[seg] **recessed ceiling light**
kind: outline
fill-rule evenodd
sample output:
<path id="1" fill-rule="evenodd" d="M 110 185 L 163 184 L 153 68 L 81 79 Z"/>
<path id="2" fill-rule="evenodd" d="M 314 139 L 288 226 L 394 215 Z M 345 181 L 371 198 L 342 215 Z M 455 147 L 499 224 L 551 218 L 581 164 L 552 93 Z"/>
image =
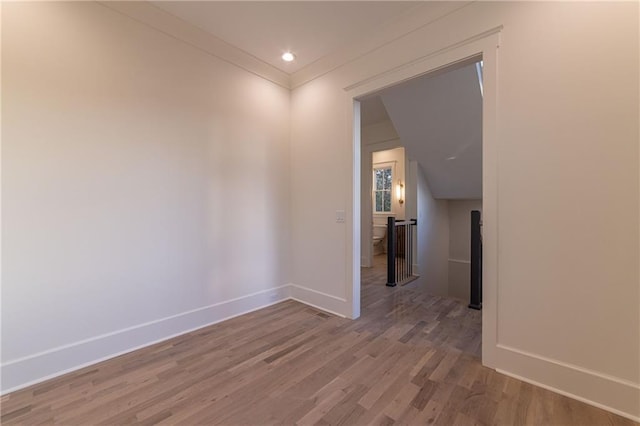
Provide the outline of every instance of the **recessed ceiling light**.
<path id="1" fill-rule="evenodd" d="M 286 61 L 287 62 L 291 62 L 295 59 L 295 55 L 293 53 L 289 52 L 285 52 L 282 56 L 282 60 Z"/>

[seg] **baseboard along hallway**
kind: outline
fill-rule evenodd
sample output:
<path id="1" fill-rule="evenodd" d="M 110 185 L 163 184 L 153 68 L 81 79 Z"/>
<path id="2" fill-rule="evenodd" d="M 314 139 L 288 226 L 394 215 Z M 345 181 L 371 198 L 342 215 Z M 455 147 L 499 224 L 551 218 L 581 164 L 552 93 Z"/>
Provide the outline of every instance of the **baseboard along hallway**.
<path id="1" fill-rule="evenodd" d="M 634 425 L 630 420 L 498 373 L 481 365 L 481 312 L 468 309 L 463 301 L 427 295 L 416 282 L 393 288 L 385 287 L 384 265 L 362 269 L 362 317 L 355 321 L 334 316 L 291 300 L 210 326 L 21 390 L 2 397 L 2 424 L 227 424 L 359 424 L 481 424 Z"/>

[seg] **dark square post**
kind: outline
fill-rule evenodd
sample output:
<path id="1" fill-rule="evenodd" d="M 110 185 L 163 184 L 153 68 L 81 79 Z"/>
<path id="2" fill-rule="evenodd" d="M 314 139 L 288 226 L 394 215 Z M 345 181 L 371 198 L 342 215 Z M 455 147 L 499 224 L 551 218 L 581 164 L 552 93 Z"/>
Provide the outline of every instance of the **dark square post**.
<path id="1" fill-rule="evenodd" d="M 481 215 L 480 211 L 474 210 L 471 213 L 471 244 L 470 285 L 470 301 L 469 308 L 480 310 L 482 307 L 482 251 L 481 228 Z"/>
<path id="2" fill-rule="evenodd" d="M 387 281 L 386 285 L 392 287 L 396 286 L 396 265 L 395 261 L 396 253 L 396 236 L 395 217 L 389 215 L 387 223 Z"/>

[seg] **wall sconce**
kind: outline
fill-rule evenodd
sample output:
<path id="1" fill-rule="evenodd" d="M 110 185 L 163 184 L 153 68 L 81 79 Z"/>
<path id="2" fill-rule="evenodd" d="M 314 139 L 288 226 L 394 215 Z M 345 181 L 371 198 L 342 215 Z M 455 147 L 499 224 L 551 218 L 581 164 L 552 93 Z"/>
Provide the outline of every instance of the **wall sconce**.
<path id="1" fill-rule="evenodd" d="M 396 188 L 396 197 L 401 205 L 404 203 L 404 186 L 400 180 L 399 180 L 397 185 Z"/>

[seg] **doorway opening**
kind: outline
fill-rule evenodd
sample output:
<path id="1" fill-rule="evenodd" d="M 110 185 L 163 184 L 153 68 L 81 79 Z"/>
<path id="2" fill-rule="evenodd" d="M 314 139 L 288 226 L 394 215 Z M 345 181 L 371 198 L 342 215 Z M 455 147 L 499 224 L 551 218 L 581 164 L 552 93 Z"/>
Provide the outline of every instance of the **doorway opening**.
<path id="1" fill-rule="evenodd" d="M 474 309 L 481 309 L 480 301 L 471 302 L 471 293 L 477 299 L 476 291 L 471 291 L 472 266 L 471 261 L 471 211 L 477 216 L 482 210 L 482 60 L 445 68 L 435 75 L 427 74 L 384 89 L 360 99 L 362 168 L 361 173 L 361 242 L 362 252 L 361 293 L 362 313 L 375 306 L 380 298 L 392 296 L 393 300 L 406 306 L 413 304 L 438 305 L 437 314 L 451 316 L 451 311 L 472 305 Z M 466 336 L 474 336 L 468 341 L 457 342 L 458 347 L 480 357 L 481 339 L 481 316 L 475 313 L 456 312 L 457 317 L 465 317 Z M 383 286 L 404 288 L 379 290 Z M 430 312 L 424 312 L 421 316 L 429 319 Z M 411 301 L 399 296 L 409 294 Z"/>
<path id="2" fill-rule="evenodd" d="M 471 41 L 467 44 L 352 85 L 347 89 L 349 102 L 353 105 L 354 167 L 354 205 L 353 254 L 352 317 L 359 317 L 361 308 L 366 316 L 367 303 L 375 303 L 376 296 L 361 295 L 360 277 L 363 288 L 374 263 L 374 246 L 378 241 L 373 236 L 374 215 L 373 153 L 398 147 L 406 148 L 407 156 L 406 166 L 407 174 L 403 183 L 405 210 L 405 219 L 417 219 L 417 233 L 429 231 L 431 240 L 449 240 L 452 236 L 437 232 L 437 227 L 421 218 L 431 214 L 444 219 L 442 204 L 446 204 L 446 220 L 451 222 L 465 220 L 463 236 L 470 234 L 471 210 L 482 212 L 484 254 L 481 276 L 484 284 L 482 312 L 478 313 L 482 319 L 481 351 L 483 365 L 492 366 L 496 344 L 496 316 L 497 266 L 496 262 L 497 246 L 496 218 L 497 180 L 495 151 L 496 51 L 497 34 L 489 34 L 486 38 Z M 447 73 L 461 73 L 473 71 L 480 104 L 479 123 L 480 145 L 476 147 L 463 141 L 452 151 L 441 153 L 439 161 L 446 161 L 444 168 L 455 169 L 454 164 L 465 165 L 470 153 L 476 151 L 475 160 L 480 159 L 472 181 L 477 184 L 473 196 L 461 195 L 445 185 L 414 156 L 416 146 L 410 146 L 404 141 L 405 125 L 396 122 L 395 92 L 414 92 L 412 87 L 419 79 L 434 80 L 439 77 L 446 78 Z M 430 263 L 437 257 L 424 256 L 426 247 L 417 247 L 416 256 L 417 274 L 420 278 L 402 288 L 430 286 L 430 292 L 465 300 L 464 308 L 468 310 L 470 285 L 466 278 L 470 273 L 470 260 L 456 257 L 449 251 L 438 260 L 439 268 Z M 367 103 L 376 97 L 383 97 L 382 104 L 393 111 L 388 113 L 399 140 L 398 146 L 389 145 L 390 138 L 376 141 L 378 150 L 368 148 L 366 139 L 371 137 L 371 131 L 361 119 L 367 115 Z M 425 182 L 433 193 L 431 202 L 424 202 L 426 197 L 422 194 L 421 208 L 418 208 L 419 181 Z M 449 284 L 449 273 L 458 283 L 466 281 L 464 287 Z M 470 252 L 470 236 L 465 238 L 466 253 Z M 416 245 L 424 245 L 424 238 L 415 237 Z M 440 280 L 433 279 L 433 274 L 445 274 Z M 454 192 L 442 197 L 443 188 Z M 382 274 L 378 271 L 376 279 L 379 283 Z M 414 105 L 406 108 L 416 110 L 420 108 Z M 385 127 L 379 124 L 378 129 L 382 133 Z M 461 189 L 466 185 L 449 185 Z M 454 232 L 460 231 L 461 226 L 455 226 Z M 482 69 L 475 65 L 482 60 Z M 482 86 L 479 85 L 478 77 L 482 77 Z M 450 215 L 447 209 L 452 204 Z M 399 117 L 411 115 L 402 113 Z M 440 115 L 439 120 L 447 119 Z"/>

